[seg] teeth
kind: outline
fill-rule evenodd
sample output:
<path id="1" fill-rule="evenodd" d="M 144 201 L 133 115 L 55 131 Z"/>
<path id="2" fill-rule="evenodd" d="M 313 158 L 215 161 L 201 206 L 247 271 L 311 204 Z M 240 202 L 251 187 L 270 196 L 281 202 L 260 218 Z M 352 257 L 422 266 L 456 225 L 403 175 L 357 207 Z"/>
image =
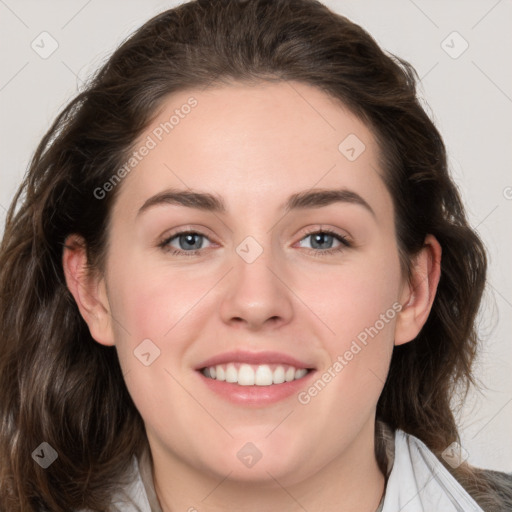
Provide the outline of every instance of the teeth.
<path id="1" fill-rule="evenodd" d="M 274 370 L 273 375 L 273 383 L 276 384 L 280 384 L 284 382 L 285 382 L 285 371 L 283 367 L 279 366 Z"/>
<path id="2" fill-rule="evenodd" d="M 303 378 L 309 371 L 304 368 L 297 369 L 291 366 L 275 365 L 253 365 L 242 363 L 229 363 L 226 365 L 218 365 L 206 368 L 202 370 L 204 376 L 220 381 L 225 381 L 229 383 L 236 383 L 243 386 L 268 386 L 274 384 L 280 384 Z"/>
<path id="3" fill-rule="evenodd" d="M 228 364 L 226 368 L 225 377 L 226 382 L 233 383 L 239 382 L 238 381 L 238 373 L 235 366 L 232 364 Z"/>
<path id="4" fill-rule="evenodd" d="M 285 381 L 288 382 L 293 381 L 295 378 L 295 370 L 293 367 L 289 367 L 291 368 L 288 368 L 285 374 Z"/>
<path id="5" fill-rule="evenodd" d="M 273 384 L 273 373 L 268 365 L 262 365 L 257 368 L 255 375 L 254 384 L 261 386 L 267 386 Z M 241 369 L 240 373 L 242 373 L 242 368 L 247 365 L 243 365 Z M 248 367 L 252 370 L 250 366 Z"/>
<path id="6" fill-rule="evenodd" d="M 297 380 L 303 377 L 307 374 L 307 370 L 305 369 L 297 369 L 295 372 L 295 380 Z"/>
<path id="7" fill-rule="evenodd" d="M 225 372 L 224 368 L 220 365 L 213 367 L 215 372 L 216 372 L 216 376 L 214 377 L 213 376 L 211 370 L 210 372 L 210 376 L 213 378 L 215 378 L 220 381 L 225 381 L 226 379 Z"/>
<path id="8" fill-rule="evenodd" d="M 238 379 L 235 373 L 235 382 L 237 382 L 241 385 L 248 386 L 253 386 L 255 383 L 255 373 L 253 369 L 250 365 L 246 364 L 242 364 L 238 372 Z M 235 371 L 236 373 L 236 368 Z"/>

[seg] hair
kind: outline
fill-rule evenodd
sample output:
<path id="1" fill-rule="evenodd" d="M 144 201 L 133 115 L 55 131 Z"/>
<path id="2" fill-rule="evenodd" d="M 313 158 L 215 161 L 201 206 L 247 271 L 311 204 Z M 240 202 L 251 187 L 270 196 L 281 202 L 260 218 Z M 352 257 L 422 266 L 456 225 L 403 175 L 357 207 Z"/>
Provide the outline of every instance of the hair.
<path id="1" fill-rule="evenodd" d="M 48 509 L 62 512 L 81 507 L 96 511 L 108 510 L 113 491 L 122 485 L 121 475 L 148 446 L 143 422 L 126 388 L 115 349 L 95 343 L 65 283 L 61 253 L 67 236 L 76 233 L 84 239 L 91 271 L 103 271 L 108 242 L 109 217 L 121 183 L 99 201 L 93 191 L 109 180 L 129 157 L 136 140 L 169 94 L 188 89 L 226 84 L 295 81 L 314 86 L 342 103 L 369 127 L 378 141 L 385 183 L 393 198 L 398 249 L 404 272 L 408 272 L 414 257 L 423 246 L 427 234 L 435 235 L 442 247 L 441 277 L 429 318 L 414 341 L 394 348 L 388 377 L 377 405 L 377 420 L 420 438 L 484 508 L 501 506 L 510 495 L 498 497 L 497 478 L 465 463 L 452 470 L 439 454 L 460 436 L 449 401 L 461 389 L 464 396 L 475 382 L 471 369 L 479 344 L 475 322 L 486 280 L 486 255 L 482 242 L 469 225 L 459 194 L 448 172 L 443 139 L 417 99 L 418 76 L 410 63 L 383 51 L 364 29 L 315 0 L 194 0 L 154 16 L 124 41 L 58 116 L 35 151 L 25 177 L 8 211 L 0 254 L 0 509 L 10 512 Z M 30 455 L 44 440 L 58 452 L 59 463 L 42 470 Z M 382 438 L 376 435 L 376 456 L 382 472 L 386 469 Z"/>

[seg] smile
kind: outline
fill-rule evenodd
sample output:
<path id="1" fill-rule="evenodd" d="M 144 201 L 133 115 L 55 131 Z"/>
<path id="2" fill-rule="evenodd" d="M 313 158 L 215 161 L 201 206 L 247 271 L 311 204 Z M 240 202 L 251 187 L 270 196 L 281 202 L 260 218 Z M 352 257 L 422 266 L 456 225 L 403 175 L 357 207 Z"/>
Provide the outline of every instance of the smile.
<path id="1" fill-rule="evenodd" d="M 268 364 L 263 364 L 259 365 L 235 362 L 202 368 L 201 373 L 207 378 L 219 381 L 236 384 L 243 386 L 265 386 L 276 385 L 301 379 L 307 374 L 309 370 L 305 368 L 297 368 L 288 365 Z"/>

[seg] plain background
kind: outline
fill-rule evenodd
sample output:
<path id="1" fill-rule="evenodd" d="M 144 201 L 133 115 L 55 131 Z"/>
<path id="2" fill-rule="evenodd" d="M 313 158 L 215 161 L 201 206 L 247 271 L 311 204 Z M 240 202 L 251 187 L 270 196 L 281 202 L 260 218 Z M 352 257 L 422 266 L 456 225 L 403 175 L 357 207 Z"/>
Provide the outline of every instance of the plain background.
<path id="1" fill-rule="evenodd" d="M 459 419 L 462 443 L 472 465 L 512 472 L 512 347 L 510 335 L 512 328 L 512 236 L 512 155 L 510 149 L 512 138 L 512 70 L 510 65 L 512 0 L 387 0 L 324 0 L 325 4 L 364 27 L 383 48 L 411 62 L 421 78 L 420 92 L 428 112 L 442 133 L 449 153 L 451 170 L 463 196 L 470 220 L 486 244 L 490 255 L 489 283 L 480 317 L 480 332 L 483 342 L 476 368 L 476 376 L 485 387 L 481 394 L 471 391 Z M 30 158 L 37 144 L 60 110 L 77 92 L 83 79 L 104 62 L 114 48 L 135 29 L 155 14 L 182 2 L 155 0 L 0 0 L 0 44 L 2 60 L 0 71 L 0 220 L 2 233 L 6 210 L 25 172 Z M 59 46 L 53 54 L 43 59 L 32 47 L 33 43 L 50 50 L 52 42 L 48 36 L 39 36 L 47 31 Z"/>

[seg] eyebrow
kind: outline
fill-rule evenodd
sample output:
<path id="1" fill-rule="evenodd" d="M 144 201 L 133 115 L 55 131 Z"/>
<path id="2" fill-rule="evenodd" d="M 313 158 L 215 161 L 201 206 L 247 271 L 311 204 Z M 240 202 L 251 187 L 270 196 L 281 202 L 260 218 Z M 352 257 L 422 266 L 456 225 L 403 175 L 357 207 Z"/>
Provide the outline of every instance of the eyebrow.
<path id="1" fill-rule="evenodd" d="M 345 188 L 338 189 L 313 189 L 292 194 L 282 206 L 280 207 L 286 211 L 325 207 L 337 203 L 346 203 L 358 205 L 363 207 L 375 217 L 375 212 L 368 203 L 360 195 L 355 192 Z M 153 196 L 146 200 L 137 213 L 137 217 L 143 212 L 155 206 L 165 204 L 177 205 L 221 214 L 227 212 L 227 207 L 222 197 L 209 193 L 190 190 L 168 189 Z"/>

